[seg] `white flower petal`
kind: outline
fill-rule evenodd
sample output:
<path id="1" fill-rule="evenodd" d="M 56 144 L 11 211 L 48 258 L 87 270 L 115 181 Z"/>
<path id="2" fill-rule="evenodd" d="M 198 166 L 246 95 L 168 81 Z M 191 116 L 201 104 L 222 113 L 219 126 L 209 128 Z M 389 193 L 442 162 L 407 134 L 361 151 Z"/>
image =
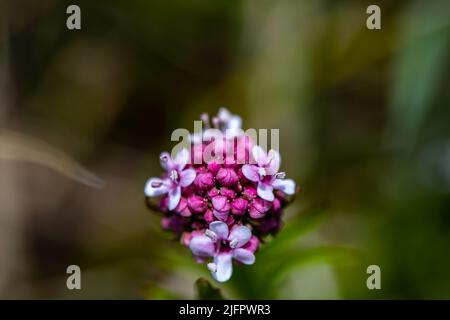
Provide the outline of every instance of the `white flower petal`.
<path id="1" fill-rule="evenodd" d="M 234 248 L 238 248 L 241 247 L 247 243 L 250 239 L 252 235 L 250 229 L 244 226 L 237 226 L 232 229 L 228 238 L 230 242 L 230 247 Z"/>
<path id="2" fill-rule="evenodd" d="M 212 274 L 213 278 L 220 282 L 224 282 L 230 279 L 230 278 L 232 274 L 232 254 L 230 253 L 220 253 L 214 257 L 214 262 L 216 266 L 215 271 L 216 272 L 212 272 Z"/>
<path id="3" fill-rule="evenodd" d="M 217 239 L 221 240 L 223 239 L 227 239 L 229 231 L 227 224 L 221 221 L 214 221 L 210 223 L 209 228 L 212 231 L 216 234 Z"/>
<path id="4" fill-rule="evenodd" d="M 167 193 L 168 191 L 167 185 L 164 182 L 164 181 L 158 178 L 151 178 L 147 180 L 147 181 L 144 188 L 144 192 L 147 196 L 152 197 L 159 196 Z"/>
<path id="5" fill-rule="evenodd" d="M 227 130 L 228 129 L 233 130 L 241 129 L 242 124 L 242 120 L 240 116 L 234 115 L 226 122 L 225 126 Z"/>
<path id="6" fill-rule="evenodd" d="M 243 165 L 242 170 L 243 175 L 249 180 L 254 182 L 258 182 L 260 179 L 259 172 L 258 174 L 259 167 L 254 165 L 250 165 L 246 164 L 247 165 Z"/>
<path id="7" fill-rule="evenodd" d="M 244 264 L 249 265 L 253 264 L 255 261 L 255 255 L 250 251 L 242 248 L 238 248 L 233 250 L 233 258 Z"/>
<path id="8" fill-rule="evenodd" d="M 280 190 L 289 195 L 291 195 L 295 193 L 295 189 L 296 187 L 295 182 L 291 179 L 275 179 L 275 180 L 272 184 L 273 188 Z"/>
<path id="9" fill-rule="evenodd" d="M 160 162 L 161 166 L 164 170 L 169 171 L 173 169 L 175 165 L 169 153 L 168 152 L 164 152 L 160 154 Z"/>
<path id="10" fill-rule="evenodd" d="M 261 147 L 256 145 L 252 149 L 252 153 L 254 161 L 261 167 L 267 164 L 267 156 L 265 151 Z"/>
<path id="11" fill-rule="evenodd" d="M 224 107 L 221 107 L 218 112 L 217 117 L 221 122 L 227 122 L 232 116 L 232 115 L 229 111 L 229 110 Z"/>
<path id="12" fill-rule="evenodd" d="M 278 171 L 280 167 L 281 162 L 281 158 L 279 153 L 276 151 L 272 149 L 269 151 L 268 158 L 268 163 L 266 169 L 267 174 L 270 175 L 275 175 Z"/>
<path id="13" fill-rule="evenodd" d="M 272 186 L 269 185 L 262 182 L 259 182 L 257 188 L 257 192 L 258 196 L 265 200 L 269 201 L 273 201 L 274 199 L 273 189 Z"/>
<path id="14" fill-rule="evenodd" d="M 190 159 L 190 155 L 189 151 L 185 148 L 184 148 L 180 150 L 175 157 L 174 161 L 179 171 L 182 171 Z"/>
<path id="15" fill-rule="evenodd" d="M 196 175 L 196 171 L 194 169 L 190 168 L 191 169 L 188 169 L 181 171 L 180 175 L 180 179 L 179 183 L 182 187 L 186 187 L 190 185 L 195 179 Z"/>
<path id="16" fill-rule="evenodd" d="M 168 196 L 169 194 L 169 200 L 168 209 L 170 210 L 174 210 L 177 206 L 181 198 L 181 190 L 180 186 L 176 186 L 176 187 L 169 191 Z"/>
<path id="17" fill-rule="evenodd" d="M 204 257 L 213 256 L 215 251 L 215 243 L 208 237 L 204 235 L 199 235 L 201 236 L 196 236 L 192 238 L 189 244 L 189 247 L 194 255 Z"/>
<path id="18" fill-rule="evenodd" d="M 230 141 L 231 140 L 237 137 L 243 136 L 244 132 L 241 128 L 228 128 L 226 129 L 225 130 L 225 136 L 226 140 Z"/>

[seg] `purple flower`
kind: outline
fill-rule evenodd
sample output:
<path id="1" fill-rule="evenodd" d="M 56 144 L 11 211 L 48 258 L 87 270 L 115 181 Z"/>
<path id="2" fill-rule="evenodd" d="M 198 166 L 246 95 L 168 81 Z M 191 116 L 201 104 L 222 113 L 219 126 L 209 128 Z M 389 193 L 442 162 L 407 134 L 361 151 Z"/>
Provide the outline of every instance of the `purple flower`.
<path id="1" fill-rule="evenodd" d="M 290 195 L 295 193 L 295 182 L 290 179 L 284 179 L 286 174 L 282 172 L 278 173 L 281 160 L 278 152 L 272 149 L 267 155 L 260 146 L 253 146 L 252 153 L 253 157 L 257 164 L 258 165 L 251 165 L 247 164 L 242 167 L 242 173 L 249 181 L 257 182 L 257 195 L 268 201 L 274 201 L 274 195 L 273 190 L 276 189 L 283 191 L 285 193 Z"/>
<path id="2" fill-rule="evenodd" d="M 168 153 L 162 153 L 160 157 L 162 167 L 166 170 L 167 177 L 163 179 L 157 178 L 150 178 L 146 183 L 144 191 L 147 196 L 152 197 L 167 194 L 168 196 L 168 210 L 174 210 L 180 201 L 181 195 L 181 187 L 187 187 L 193 182 L 196 176 L 195 170 L 191 168 L 184 169 L 189 160 L 190 155 L 187 149 L 182 149 L 173 160 Z"/>
<path id="3" fill-rule="evenodd" d="M 208 263 L 207 267 L 211 271 L 213 278 L 220 282 L 225 282 L 232 276 L 232 258 L 244 264 L 250 265 L 255 262 L 255 257 L 252 251 L 242 247 L 249 242 L 252 236 L 250 229 L 241 225 L 236 225 L 230 230 L 226 223 L 219 221 L 213 221 L 203 235 L 193 236 L 189 244 L 190 249 L 195 256 L 204 257 L 213 257 L 213 262 Z"/>

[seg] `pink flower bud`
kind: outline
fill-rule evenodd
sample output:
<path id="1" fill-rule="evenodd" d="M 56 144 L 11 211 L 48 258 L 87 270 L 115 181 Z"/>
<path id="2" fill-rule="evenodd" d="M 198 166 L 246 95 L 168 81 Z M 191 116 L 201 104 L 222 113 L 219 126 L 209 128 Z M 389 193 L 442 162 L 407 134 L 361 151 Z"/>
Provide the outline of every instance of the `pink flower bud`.
<path id="1" fill-rule="evenodd" d="M 214 177 L 212 173 L 210 172 L 200 172 L 202 173 L 198 173 L 194 182 L 196 186 L 200 189 L 205 190 L 209 189 L 214 186 Z"/>
<path id="2" fill-rule="evenodd" d="M 227 220 L 229 216 L 229 212 L 223 212 L 215 210 L 214 209 L 213 214 L 218 220 L 225 221 Z"/>
<path id="3" fill-rule="evenodd" d="M 242 198 L 235 198 L 231 203 L 232 213 L 236 215 L 242 215 L 246 212 L 248 204 L 248 201 Z"/>
<path id="4" fill-rule="evenodd" d="M 214 214 L 213 214 L 212 210 L 208 209 L 204 215 L 203 217 L 205 221 L 206 221 L 208 225 L 209 224 L 215 220 Z"/>
<path id="5" fill-rule="evenodd" d="M 286 204 L 288 202 L 287 195 L 283 192 L 279 190 L 276 190 L 275 189 L 274 194 L 278 200 L 279 200 L 281 204 Z"/>
<path id="6" fill-rule="evenodd" d="M 225 221 L 229 228 L 230 228 L 235 224 L 235 220 L 233 216 L 231 215 L 229 215 L 226 221 Z"/>
<path id="7" fill-rule="evenodd" d="M 188 206 L 188 202 L 185 198 L 181 198 L 176 208 L 175 207 L 175 212 L 182 216 L 187 217 L 191 216 L 191 211 L 190 211 Z"/>
<path id="8" fill-rule="evenodd" d="M 195 229 L 199 229 L 204 227 L 204 223 L 202 221 L 196 220 L 194 221 L 192 221 L 191 226 L 191 228 Z"/>
<path id="9" fill-rule="evenodd" d="M 231 207 L 227 197 L 219 195 L 213 198 L 212 201 L 213 208 L 217 211 L 223 212 L 227 212 L 229 211 Z"/>
<path id="10" fill-rule="evenodd" d="M 188 204 L 191 211 L 196 213 L 200 213 L 205 211 L 207 207 L 207 203 L 203 197 L 197 195 L 193 195 L 188 198 Z"/>
<path id="11" fill-rule="evenodd" d="M 170 226 L 171 226 L 172 219 L 169 217 L 163 217 L 160 222 L 161 226 L 164 230 L 171 230 Z"/>
<path id="12" fill-rule="evenodd" d="M 257 228 L 259 231 L 265 234 L 270 234 L 275 235 L 280 229 L 282 225 L 280 217 L 272 214 L 263 218 L 261 224 L 258 225 Z"/>
<path id="13" fill-rule="evenodd" d="M 258 219 L 264 217 L 267 212 L 271 209 L 272 205 L 272 203 L 263 199 L 259 198 L 256 198 L 251 202 L 249 210 L 249 214 L 251 218 Z"/>
<path id="14" fill-rule="evenodd" d="M 208 170 L 212 172 L 214 175 L 217 174 L 217 173 L 221 167 L 221 166 L 217 161 L 213 161 L 209 163 L 207 167 L 208 167 Z"/>
<path id="15" fill-rule="evenodd" d="M 219 195 L 213 198 L 212 199 L 212 204 L 214 209 L 213 214 L 219 219 L 223 221 L 226 221 L 228 217 L 228 214 L 231 208 L 231 206 L 227 197 Z"/>
<path id="16" fill-rule="evenodd" d="M 197 192 L 196 186 L 193 183 L 187 187 L 186 186 L 183 190 L 183 196 L 187 198 L 188 198 L 192 195 L 196 194 Z"/>
<path id="17" fill-rule="evenodd" d="M 214 187 L 209 190 L 208 189 L 207 196 L 211 199 L 216 196 L 220 194 L 220 191 L 215 187 Z"/>
<path id="18" fill-rule="evenodd" d="M 224 163 L 226 167 L 232 168 L 236 165 L 236 161 L 235 156 L 234 154 L 230 155 L 227 155 L 224 160 Z"/>
<path id="19" fill-rule="evenodd" d="M 188 247 L 191 239 L 192 239 L 192 234 L 189 232 L 183 232 L 180 239 L 180 243 L 183 245 Z"/>
<path id="20" fill-rule="evenodd" d="M 230 189 L 226 187 L 222 187 L 220 191 L 221 195 L 228 197 L 230 199 L 234 199 L 236 196 L 236 192 L 231 189 Z"/>
<path id="21" fill-rule="evenodd" d="M 184 226 L 183 225 L 183 221 L 181 217 L 176 215 L 169 215 L 171 216 L 163 217 L 161 220 L 161 226 L 164 230 L 171 231 L 179 235 L 182 231 Z"/>
<path id="22" fill-rule="evenodd" d="M 277 198 L 276 197 L 272 203 L 273 208 L 272 206 L 274 212 L 278 212 L 281 208 L 281 203 L 279 199 Z"/>
<path id="23" fill-rule="evenodd" d="M 251 200 L 253 200 L 257 195 L 257 190 L 253 187 L 245 187 L 243 193 L 242 193 L 244 197 L 245 198 L 250 201 Z"/>
<path id="24" fill-rule="evenodd" d="M 232 186 L 237 183 L 239 179 L 237 173 L 231 168 L 221 168 L 218 172 L 215 178 L 219 181 L 218 182 L 225 186 Z"/>

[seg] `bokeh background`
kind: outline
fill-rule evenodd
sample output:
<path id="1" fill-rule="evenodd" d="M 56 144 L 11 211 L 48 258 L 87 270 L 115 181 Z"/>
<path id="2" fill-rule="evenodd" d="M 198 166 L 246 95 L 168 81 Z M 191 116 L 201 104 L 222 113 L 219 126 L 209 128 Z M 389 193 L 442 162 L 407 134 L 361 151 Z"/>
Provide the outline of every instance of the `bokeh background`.
<path id="1" fill-rule="evenodd" d="M 195 297 L 194 281 L 201 276 L 211 280 L 228 298 L 306 299 L 415 299 L 450 298 L 450 94 L 449 85 L 450 1 L 205 0 L 111 1 L 0 0 L 0 298 L 165 299 Z M 279 128 L 283 168 L 302 188 L 301 194 L 285 214 L 285 228 L 257 255 L 256 265 L 236 268 L 232 280 L 225 284 L 214 283 L 204 265 L 196 265 L 188 251 L 159 229 L 159 216 L 145 208 L 143 189 L 146 178 L 160 174 L 158 154 L 171 149 L 170 134 L 174 128 L 193 129 L 193 121 L 203 112 L 215 113 L 221 105 L 242 116 L 246 128 Z M 81 6 L 82 30 L 70 32 L 66 27 L 66 7 L 72 3 Z M 66 289 L 66 268 L 73 263 L 82 268 L 82 291 Z M 381 6 L 382 31 L 366 29 L 366 7 L 372 3 Z M 373 263 L 381 267 L 382 290 L 368 290 L 366 268 Z"/>

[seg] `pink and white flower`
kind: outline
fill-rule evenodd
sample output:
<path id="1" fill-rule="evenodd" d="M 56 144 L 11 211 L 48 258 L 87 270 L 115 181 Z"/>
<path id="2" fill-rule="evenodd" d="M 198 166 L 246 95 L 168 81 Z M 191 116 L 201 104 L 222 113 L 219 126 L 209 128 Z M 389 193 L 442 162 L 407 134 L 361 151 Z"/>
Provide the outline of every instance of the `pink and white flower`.
<path id="1" fill-rule="evenodd" d="M 181 197 L 181 187 L 187 187 L 192 184 L 196 176 L 196 171 L 192 168 L 185 168 L 190 158 L 189 150 L 185 149 L 181 149 L 177 154 L 173 160 L 168 153 L 165 152 L 160 155 L 161 166 L 166 170 L 166 174 L 164 178 L 150 178 L 146 183 L 144 190 L 145 194 L 150 197 L 159 196 L 167 194 L 169 199 L 168 206 L 168 210 L 174 210 L 180 201 Z"/>
<path id="2" fill-rule="evenodd" d="M 213 262 L 208 263 L 207 267 L 211 271 L 213 278 L 220 282 L 225 282 L 232 276 L 232 260 L 234 259 L 249 266 L 255 262 L 255 257 L 251 249 L 257 250 L 254 245 L 243 248 L 252 238 L 251 230 L 245 226 L 239 225 L 235 225 L 230 229 L 226 223 L 219 221 L 213 221 L 203 235 L 193 236 L 190 241 L 189 246 L 193 254 L 197 257 L 213 257 Z"/>
<path id="3" fill-rule="evenodd" d="M 289 195 L 295 194 L 295 182 L 290 179 L 285 179 L 285 172 L 278 172 L 281 162 L 281 158 L 278 152 L 272 149 L 270 150 L 268 154 L 259 146 L 254 146 L 252 150 L 252 155 L 256 165 L 245 164 L 242 168 L 243 175 L 249 180 L 257 183 L 257 192 L 258 196 L 265 200 L 270 201 L 274 201 L 274 189 L 280 190 Z"/>

